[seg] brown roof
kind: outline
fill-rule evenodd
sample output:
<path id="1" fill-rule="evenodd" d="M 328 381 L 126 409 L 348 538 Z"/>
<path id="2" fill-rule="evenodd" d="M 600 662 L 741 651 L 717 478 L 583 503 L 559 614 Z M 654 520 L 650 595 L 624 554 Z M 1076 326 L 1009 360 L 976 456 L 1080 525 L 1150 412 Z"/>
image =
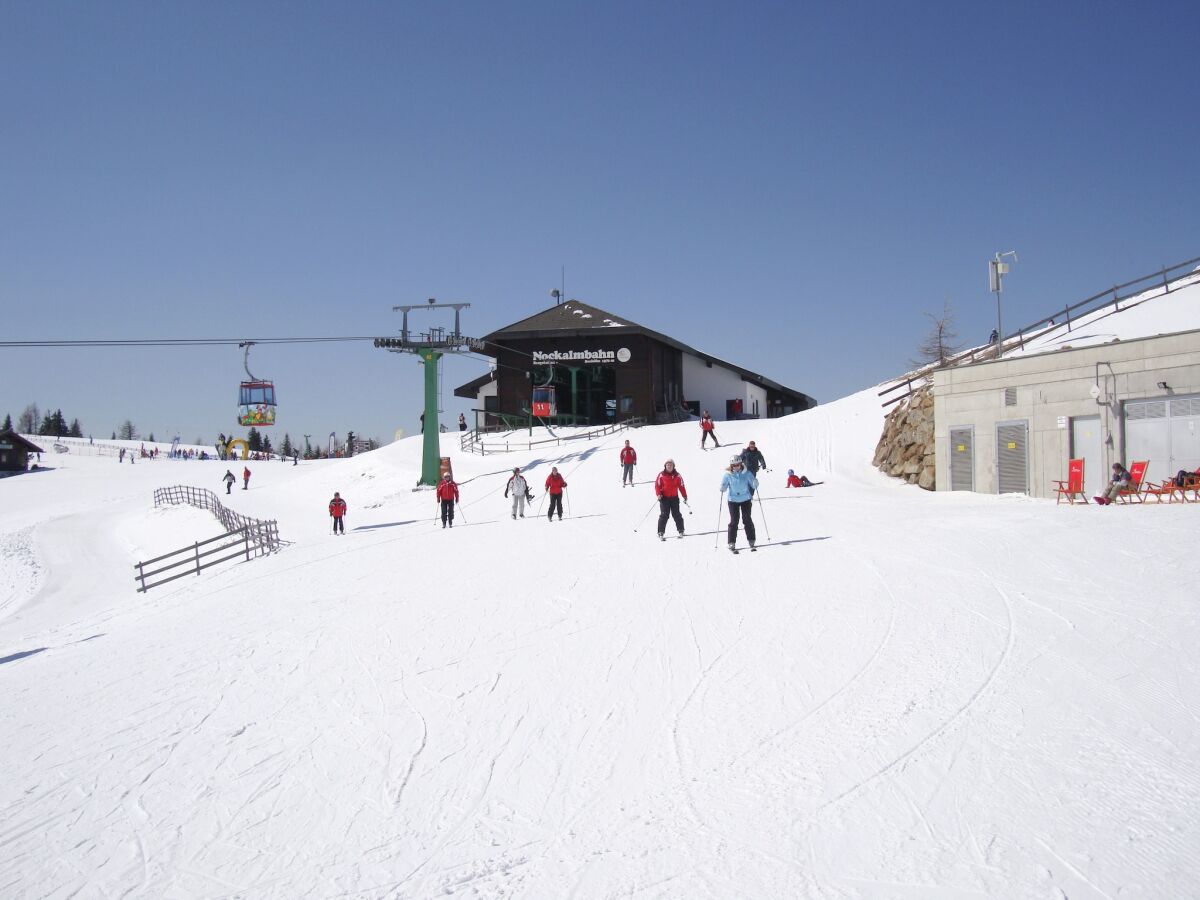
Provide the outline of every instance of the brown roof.
<path id="1" fill-rule="evenodd" d="M 7 441 L 11 442 L 16 446 L 20 446 L 25 448 L 27 452 L 39 453 L 46 452 L 41 448 L 26 439 L 19 434 L 13 431 L 0 432 L 0 441 Z"/>

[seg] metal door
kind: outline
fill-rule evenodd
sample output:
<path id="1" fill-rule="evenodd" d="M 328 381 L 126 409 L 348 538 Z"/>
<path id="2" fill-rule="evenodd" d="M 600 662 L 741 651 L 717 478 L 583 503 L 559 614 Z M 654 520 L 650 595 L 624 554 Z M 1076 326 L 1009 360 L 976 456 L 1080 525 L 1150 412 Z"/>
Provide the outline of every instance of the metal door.
<path id="1" fill-rule="evenodd" d="M 1171 463 L 1165 477 L 1171 477 L 1181 469 L 1195 471 L 1200 465 L 1200 396 L 1171 399 L 1169 407 L 1170 419 L 1170 441 Z"/>
<path id="2" fill-rule="evenodd" d="M 1071 421 L 1071 458 L 1084 458 L 1084 489 L 1088 497 L 1098 494 L 1105 481 L 1106 469 L 1104 462 L 1100 432 L 1100 415 L 1073 417 Z"/>
<path id="3" fill-rule="evenodd" d="M 1128 401 L 1124 405 L 1126 458 L 1124 462 L 1127 467 L 1137 460 L 1148 460 L 1150 464 L 1143 477 L 1143 483 L 1160 481 L 1176 472 L 1170 468 L 1170 432 L 1167 415 L 1168 411 L 1166 399 L 1140 401 Z"/>
<path id="4" fill-rule="evenodd" d="M 974 480 L 973 427 L 951 428 L 949 433 L 950 447 L 950 489 L 956 491 L 971 491 L 975 489 Z"/>
<path id="5" fill-rule="evenodd" d="M 998 423 L 996 433 L 997 443 L 996 448 L 998 493 L 1028 493 L 1028 430 L 1026 421 L 1022 420 L 1017 422 Z"/>

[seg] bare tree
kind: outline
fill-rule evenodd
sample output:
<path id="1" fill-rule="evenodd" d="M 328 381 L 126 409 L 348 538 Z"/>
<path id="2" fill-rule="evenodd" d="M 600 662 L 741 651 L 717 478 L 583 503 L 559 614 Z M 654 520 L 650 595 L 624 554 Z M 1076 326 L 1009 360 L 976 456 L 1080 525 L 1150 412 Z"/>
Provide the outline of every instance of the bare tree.
<path id="1" fill-rule="evenodd" d="M 932 364 L 942 365 L 961 349 L 955 325 L 955 317 L 949 302 L 945 300 L 942 313 L 938 316 L 927 312 L 923 314 L 931 320 L 932 326 L 926 336 L 918 346 L 918 358 L 910 361 L 914 366 L 922 367 Z"/>
<path id="2" fill-rule="evenodd" d="M 17 432 L 24 434 L 31 434 L 36 433 L 40 425 L 41 419 L 41 414 L 39 408 L 34 402 L 25 407 L 18 419 Z"/>

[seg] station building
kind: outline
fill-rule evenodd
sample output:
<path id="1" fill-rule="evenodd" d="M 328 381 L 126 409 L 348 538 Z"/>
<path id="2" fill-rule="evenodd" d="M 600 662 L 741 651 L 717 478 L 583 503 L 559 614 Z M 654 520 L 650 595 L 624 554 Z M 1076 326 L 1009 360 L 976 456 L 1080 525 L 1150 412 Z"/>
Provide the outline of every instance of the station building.
<path id="1" fill-rule="evenodd" d="M 817 406 L 812 397 L 737 365 L 691 347 L 671 337 L 585 303 L 571 299 L 484 336 L 481 353 L 494 359 L 492 371 L 455 389 L 455 396 L 476 401 L 477 427 L 528 417 L 535 412 L 556 424 L 602 425 L 640 416 L 653 423 L 673 421 L 708 410 L 715 420 L 779 417 Z"/>

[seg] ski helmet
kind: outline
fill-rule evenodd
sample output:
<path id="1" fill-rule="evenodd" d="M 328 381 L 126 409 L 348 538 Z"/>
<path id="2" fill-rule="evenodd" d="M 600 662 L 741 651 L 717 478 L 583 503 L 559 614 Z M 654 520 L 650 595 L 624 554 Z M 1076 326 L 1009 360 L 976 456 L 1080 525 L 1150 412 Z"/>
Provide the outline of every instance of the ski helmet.
<path id="1" fill-rule="evenodd" d="M 730 460 L 730 465 L 743 465 L 743 461 L 740 455 L 733 455 Z"/>
<path id="2" fill-rule="evenodd" d="M 790 476 L 794 474 L 794 470 L 790 469 L 788 471 L 788 475 Z"/>

